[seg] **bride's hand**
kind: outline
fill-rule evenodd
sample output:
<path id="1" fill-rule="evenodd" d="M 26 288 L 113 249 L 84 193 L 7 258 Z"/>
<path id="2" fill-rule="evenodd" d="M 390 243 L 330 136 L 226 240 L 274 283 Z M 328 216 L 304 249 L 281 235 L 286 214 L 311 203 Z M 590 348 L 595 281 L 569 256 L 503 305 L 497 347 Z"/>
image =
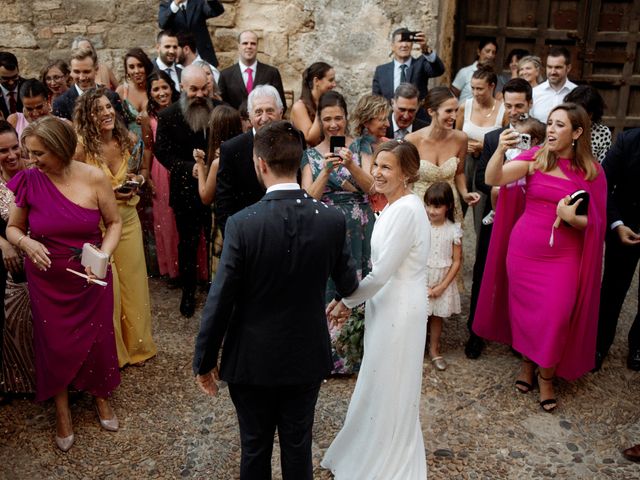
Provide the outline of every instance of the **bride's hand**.
<path id="1" fill-rule="evenodd" d="M 334 327 L 341 328 L 347 320 L 351 312 L 351 309 L 347 308 L 342 301 L 340 301 L 335 303 L 329 314 L 330 322 L 331 326 Z M 332 304 L 336 301 L 334 300 Z"/>

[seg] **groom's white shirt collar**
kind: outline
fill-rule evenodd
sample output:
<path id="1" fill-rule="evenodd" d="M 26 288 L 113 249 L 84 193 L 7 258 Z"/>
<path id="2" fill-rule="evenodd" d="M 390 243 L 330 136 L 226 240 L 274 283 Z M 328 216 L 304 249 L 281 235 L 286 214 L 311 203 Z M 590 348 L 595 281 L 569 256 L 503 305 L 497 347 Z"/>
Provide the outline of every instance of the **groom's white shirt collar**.
<path id="1" fill-rule="evenodd" d="M 300 188 L 299 184 L 295 183 L 278 183 L 280 184 L 276 184 L 269 187 L 266 192 L 267 194 L 273 191 L 282 190 L 300 190 Z"/>

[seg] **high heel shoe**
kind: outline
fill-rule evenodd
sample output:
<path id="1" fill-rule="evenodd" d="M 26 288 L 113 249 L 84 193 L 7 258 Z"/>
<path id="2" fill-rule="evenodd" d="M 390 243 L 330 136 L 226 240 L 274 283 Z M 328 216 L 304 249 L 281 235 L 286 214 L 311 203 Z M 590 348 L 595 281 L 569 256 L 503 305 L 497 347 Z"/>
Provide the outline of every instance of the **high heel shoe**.
<path id="1" fill-rule="evenodd" d="M 71 448 L 74 443 L 75 437 L 73 432 L 69 435 L 65 437 L 59 437 L 56 431 L 55 441 L 56 445 L 61 451 L 66 452 Z M 70 425 L 71 423 L 71 416 L 69 412 L 68 417 Z"/>
<path id="2" fill-rule="evenodd" d="M 115 432 L 119 430 L 119 424 L 118 419 L 115 413 L 111 419 L 104 419 L 100 416 L 100 412 L 97 403 L 95 405 L 96 412 L 98 416 L 100 424 L 102 428 L 108 431 Z"/>
<path id="3" fill-rule="evenodd" d="M 524 394 L 528 393 L 535 388 L 536 385 L 535 372 L 532 372 L 532 382 L 530 383 L 524 380 L 515 380 L 515 387 L 518 392 Z M 523 360 L 523 364 L 529 364 L 533 365 L 535 363 L 530 360 Z"/>
<path id="4" fill-rule="evenodd" d="M 557 401 L 554 397 L 549 399 L 539 401 L 541 407 L 545 412 L 550 413 L 554 411 L 557 407 Z M 547 382 L 553 382 L 554 377 L 548 378 L 542 376 L 538 370 L 537 375 L 538 379 Z"/>

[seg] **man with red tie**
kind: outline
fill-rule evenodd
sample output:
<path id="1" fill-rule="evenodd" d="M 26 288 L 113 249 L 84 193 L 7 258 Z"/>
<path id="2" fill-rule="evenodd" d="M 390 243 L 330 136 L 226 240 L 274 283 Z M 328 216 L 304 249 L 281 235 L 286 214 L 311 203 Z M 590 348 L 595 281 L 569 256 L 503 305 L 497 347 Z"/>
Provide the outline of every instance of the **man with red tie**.
<path id="1" fill-rule="evenodd" d="M 280 72 L 274 67 L 257 61 L 258 45 L 258 37 L 256 33 L 250 30 L 241 32 L 238 38 L 239 48 L 239 62 L 221 72 L 218 84 L 223 100 L 237 110 L 247 98 L 254 86 L 270 84 L 276 88 L 281 98 L 286 112 L 286 106 L 285 97 Z"/>
<path id="2" fill-rule="evenodd" d="M 0 110 L 5 119 L 11 114 L 22 111 L 22 103 L 19 97 L 18 92 L 21 84 L 24 79 L 20 77 L 17 58 L 12 53 L 11 52 L 0 52 L 0 88 L 2 95 L 0 99 Z"/>

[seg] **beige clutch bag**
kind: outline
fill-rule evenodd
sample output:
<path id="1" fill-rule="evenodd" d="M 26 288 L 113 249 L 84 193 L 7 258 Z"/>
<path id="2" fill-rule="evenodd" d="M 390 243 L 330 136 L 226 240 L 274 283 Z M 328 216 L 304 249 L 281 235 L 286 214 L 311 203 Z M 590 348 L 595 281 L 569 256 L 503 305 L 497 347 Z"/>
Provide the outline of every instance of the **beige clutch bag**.
<path id="1" fill-rule="evenodd" d="M 109 256 L 90 243 L 84 243 L 82 251 L 81 262 L 82 266 L 86 267 L 89 266 L 92 272 L 97 278 L 102 279 L 106 277 L 109 260 Z"/>

